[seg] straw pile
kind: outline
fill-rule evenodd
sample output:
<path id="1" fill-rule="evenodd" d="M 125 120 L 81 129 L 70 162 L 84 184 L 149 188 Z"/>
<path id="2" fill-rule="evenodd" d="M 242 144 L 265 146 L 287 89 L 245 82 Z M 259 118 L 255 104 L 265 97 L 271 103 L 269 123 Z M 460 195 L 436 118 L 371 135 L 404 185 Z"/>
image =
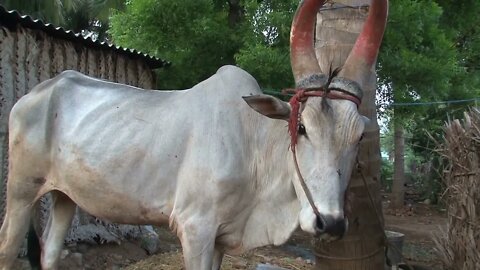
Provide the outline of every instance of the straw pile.
<path id="1" fill-rule="evenodd" d="M 436 238 L 437 248 L 443 261 L 445 269 L 466 270 L 480 269 L 480 110 L 473 109 L 465 114 L 464 121 L 455 120 L 447 123 L 444 129 L 445 135 L 440 152 L 448 162 L 448 166 L 444 173 L 444 177 L 446 188 L 444 199 L 446 203 L 448 215 L 448 221 L 446 230 Z"/>

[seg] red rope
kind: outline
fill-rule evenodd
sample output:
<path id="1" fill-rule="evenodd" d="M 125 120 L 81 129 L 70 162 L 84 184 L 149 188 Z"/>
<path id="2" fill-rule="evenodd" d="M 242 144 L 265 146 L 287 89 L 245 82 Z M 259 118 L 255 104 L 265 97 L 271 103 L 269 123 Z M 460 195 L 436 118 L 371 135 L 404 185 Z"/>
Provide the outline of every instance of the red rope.
<path id="1" fill-rule="evenodd" d="M 298 137 L 298 130 L 300 122 L 301 113 L 300 108 L 302 103 L 306 102 L 307 98 L 311 96 L 316 96 L 323 97 L 326 93 L 323 91 L 307 91 L 304 89 L 297 89 L 299 90 L 294 90 L 295 92 L 294 96 L 290 100 L 289 102 L 291 106 L 291 113 L 288 125 L 288 127 L 291 139 L 291 143 L 290 146 L 292 151 L 295 152 L 295 147 L 297 143 Z"/>

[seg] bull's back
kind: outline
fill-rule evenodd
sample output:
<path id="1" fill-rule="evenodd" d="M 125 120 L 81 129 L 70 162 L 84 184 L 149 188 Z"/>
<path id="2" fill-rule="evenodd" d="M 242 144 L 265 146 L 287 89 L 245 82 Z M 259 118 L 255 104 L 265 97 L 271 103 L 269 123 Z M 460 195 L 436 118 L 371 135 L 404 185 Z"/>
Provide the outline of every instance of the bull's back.
<path id="1" fill-rule="evenodd" d="M 129 144 L 134 144 L 141 140 L 146 144 L 151 138 L 144 135 L 150 133 L 152 128 L 159 119 L 161 108 L 169 109 L 164 104 L 168 104 L 169 98 L 182 93 L 145 91 L 132 87 L 106 82 L 88 77 L 73 71 L 66 71 L 56 77 L 37 86 L 28 94 L 21 98 L 13 108 L 10 117 L 10 133 L 15 137 L 28 136 L 28 145 L 33 148 L 42 144 L 42 154 L 48 152 L 54 157 L 59 154 L 62 147 L 70 149 L 82 150 L 84 155 L 95 154 L 98 161 L 98 152 L 106 153 L 126 150 L 125 147 Z"/>

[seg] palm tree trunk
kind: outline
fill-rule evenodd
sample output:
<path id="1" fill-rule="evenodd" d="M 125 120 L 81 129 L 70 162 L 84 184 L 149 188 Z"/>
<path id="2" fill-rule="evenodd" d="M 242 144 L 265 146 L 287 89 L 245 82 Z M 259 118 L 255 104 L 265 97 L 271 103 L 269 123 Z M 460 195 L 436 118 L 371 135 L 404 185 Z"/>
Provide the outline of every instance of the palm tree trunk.
<path id="1" fill-rule="evenodd" d="M 349 231 L 342 240 L 330 243 L 324 243 L 319 241 L 315 242 L 316 264 L 316 269 L 329 270 L 379 270 L 384 269 L 384 248 L 383 217 L 381 207 L 380 184 L 380 168 L 381 162 L 379 138 L 379 128 L 376 118 L 375 96 L 376 82 L 375 70 L 371 70 L 370 77 L 362 87 L 364 91 L 364 95 L 360 109 L 361 114 L 366 116 L 372 121 L 366 127 L 364 138 L 361 144 L 358 159 L 361 166 L 361 172 L 354 169 L 349 189 L 352 198 L 351 211 L 348 215 L 349 225 Z M 316 43 L 317 55 L 323 72 L 327 73 L 331 69 L 342 66 L 353 46 L 366 18 L 368 11 L 369 0 L 344 0 L 332 6 L 327 5 L 318 15 L 317 24 Z M 375 207 L 372 206 L 369 193 L 371 193 Z"/>

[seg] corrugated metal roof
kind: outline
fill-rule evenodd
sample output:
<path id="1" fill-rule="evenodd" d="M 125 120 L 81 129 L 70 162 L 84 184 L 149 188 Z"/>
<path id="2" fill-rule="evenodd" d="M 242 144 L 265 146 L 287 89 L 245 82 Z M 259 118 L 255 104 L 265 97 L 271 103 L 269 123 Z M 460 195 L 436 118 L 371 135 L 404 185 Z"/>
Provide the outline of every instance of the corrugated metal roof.
<path id="1" fill-rule="evenodd" d="M 78 33 L 74 33 L 73 31 L 65 29 L 61 27 L 56 27 L 49 23 L 45 23 L 41 20 L 33 18 L 27 15 L 22 15 L 16 11 L 9 11 L 0 5 L 0 24 L 10 28 L 14 28 L 19 24 L 27 28 L 41 30 L 54 37 L 74 42 L 83 44 L 88 47 L 101 49 L 112 50 L 118 53 L 125 54 L 131 57 L 143 59 L 148 65 L 152 69 L 163 67 L 170 65 L 170 62 L 145 54 L 133 49 L 129 49 L 104 42 L 94 40 L 90 37 L 85 37 Z"/>

